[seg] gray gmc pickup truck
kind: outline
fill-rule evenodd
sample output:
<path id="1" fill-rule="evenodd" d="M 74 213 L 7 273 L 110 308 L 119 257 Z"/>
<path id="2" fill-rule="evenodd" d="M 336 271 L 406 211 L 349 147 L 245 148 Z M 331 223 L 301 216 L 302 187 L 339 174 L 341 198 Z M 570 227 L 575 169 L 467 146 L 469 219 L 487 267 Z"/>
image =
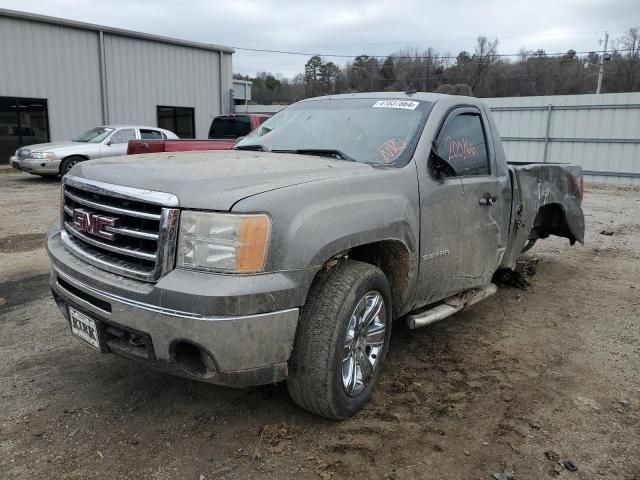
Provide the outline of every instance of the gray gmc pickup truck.
<path id="1" fill-rule="evenodd" d="M 293 400 L 305 409 L 330 419 L 344 419 L 355 413 L 369 400 L 382 372 L 394 320 L 401 319 L 414 329 L 444 318 L 496 292 L 491 278 L 497 270 L 512 268 L 520 254 L 537 240 L 553 234 L 583 243 L 582 168 L 565 164 L 508 164 L 490 109 L 476 98 L 409 92 L 339 95 L 302 100 L 272 117 L 228 151 L 165 153 L 102 159 L 78 164 L 62 180 L 60 225 L 48 237 L 53 294 L 74 334 L 99 351 L 115 353 L 196 380 L 237 387 L 286 381 Z"/>

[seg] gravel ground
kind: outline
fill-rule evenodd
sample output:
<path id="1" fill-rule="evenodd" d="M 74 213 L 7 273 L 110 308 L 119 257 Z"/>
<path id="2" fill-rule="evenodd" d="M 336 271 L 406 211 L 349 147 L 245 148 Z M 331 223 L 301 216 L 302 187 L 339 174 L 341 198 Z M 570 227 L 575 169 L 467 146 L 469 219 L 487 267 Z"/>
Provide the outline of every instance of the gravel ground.
<path id="1" fill-rule="evenodd" d="M 110 355 L 99 355 L 73 338 L 51 298 L 46 282 L 48 265 L 43 247 L 46 231 L 57 219 L 59 181 L 1 172 L 0 301 L 0 479 L 98 478 L 183 479 L 399 478 L 416 479 L 486 479 L 512 468 L 518 479 L 640 479 L 640 190 L 589 185 L 584 205 L 587 223 L 587 245 L 570 248 L 563 238 L 539 242 L 529 254 L 540 260 L 528 290 L 502 287 L 496 296 L 432 327 L 411 332 L 397 324 L 382 382 L 369 406 L 352 420 L 334 424 L 301 411 L 288 398 L 284 384 L 237 391 L 175 378 Z M 544 455 L 549 449 L 577 464 L 578 470 L 571 473 Z"/>

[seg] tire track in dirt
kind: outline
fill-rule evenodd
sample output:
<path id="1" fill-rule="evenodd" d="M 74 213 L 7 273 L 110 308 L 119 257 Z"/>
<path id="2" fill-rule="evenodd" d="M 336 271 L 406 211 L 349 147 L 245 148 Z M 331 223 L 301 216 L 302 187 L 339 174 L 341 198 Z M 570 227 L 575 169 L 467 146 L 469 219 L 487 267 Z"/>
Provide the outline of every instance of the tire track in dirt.
<path id="1" fill-rule="evenodd" d="M 48 279 L 50 274 L 41 274 L 17 280 L 11 280 L 6 282 L 0 283 L 0 314 L 6 313 L 10 308 L 35 301 L 49 294 L 50 290 Z"/>
<path id="2" fill-rule="evenodd" d="M 16 253 L 40 249 L 40 248 L 44 248 L 46 241 L 46 233 L 31 233 L 27 234 L 23 234 L 11 235 L 7 237 L 0 238 L 0 253 Z"/>

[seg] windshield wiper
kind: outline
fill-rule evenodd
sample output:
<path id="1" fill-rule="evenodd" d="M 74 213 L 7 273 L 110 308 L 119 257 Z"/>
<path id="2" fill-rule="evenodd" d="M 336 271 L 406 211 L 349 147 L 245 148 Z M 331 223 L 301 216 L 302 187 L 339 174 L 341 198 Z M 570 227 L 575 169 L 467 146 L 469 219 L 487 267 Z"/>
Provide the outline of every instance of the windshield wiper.
<path id="1" fill-rule="evenodd" d="M 275 153 L 293 153 L 305 155 L 325 156 L 353 162 L 358 162 L 355 159 L 347 155 L 341 151 L 336 149 L 296 149 L 292 150 L 271 150 Z"/>
<path id="2" fill-rule="evenodd" d="M 233 149 L 238 150 L 260 151 L 266 152 L 269 151 L 266 147 L 260 144 L 250 144 L 252 145 L 248 145 L 234 146 Z"/>

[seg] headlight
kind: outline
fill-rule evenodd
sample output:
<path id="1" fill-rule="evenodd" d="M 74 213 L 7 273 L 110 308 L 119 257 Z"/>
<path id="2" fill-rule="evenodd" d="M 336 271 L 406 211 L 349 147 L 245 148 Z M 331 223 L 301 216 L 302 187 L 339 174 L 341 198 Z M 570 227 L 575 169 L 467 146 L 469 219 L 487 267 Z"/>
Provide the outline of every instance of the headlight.
<path id="1" fill-rule="evenodd" d="M 177 267 L 188 268 L 207 271 L 215 271 L 241 273 L 252 273 L 262 271 L 264 265 L 271 227 L 270 218 L 264 214 L 254 214 L 242 215 L 192 211 L 181 212 L 177 257 Z"/>
<path id="2" fill-rule="evenodd" d="M 56 156 L 53 152 L 33 152 L 30 154 L 30 158 L 34 159 L 53 160 L 57 157 Z"/>

